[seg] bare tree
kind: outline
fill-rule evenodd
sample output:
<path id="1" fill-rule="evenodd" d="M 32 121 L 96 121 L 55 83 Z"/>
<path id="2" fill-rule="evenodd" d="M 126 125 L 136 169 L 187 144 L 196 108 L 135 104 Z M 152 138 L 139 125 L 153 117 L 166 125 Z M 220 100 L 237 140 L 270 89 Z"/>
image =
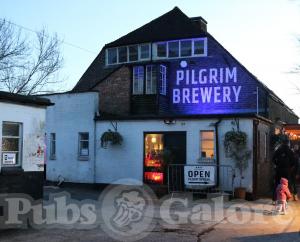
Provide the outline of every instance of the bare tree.
<path id="1" fill-rule="evenodd" d="M 60 51 L 61 42 L 58 38 L 56 34 L 49 36 L 44 29 L 35 33 L 35 37 L 33 39 L 26 36 L 16 27 L 6 20 L 0 20 L 0 89 L 15 93 L 30 95 L 42 93 L 47 93 L 57 91 L 57 84 L 61 82 L 57 77 L 58 71 L 61 69 L 63 60 Z"/>

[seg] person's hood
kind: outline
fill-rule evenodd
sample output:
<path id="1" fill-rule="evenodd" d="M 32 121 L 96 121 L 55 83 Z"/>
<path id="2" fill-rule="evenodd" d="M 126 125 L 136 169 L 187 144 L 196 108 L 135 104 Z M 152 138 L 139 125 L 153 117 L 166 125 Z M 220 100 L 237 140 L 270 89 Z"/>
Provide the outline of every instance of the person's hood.
<path id="1" fill-rule="evenodd" d="M 280 183 L 283 185 L 288 186 L 288 180 L 285 178 L 281 178 Z"/>

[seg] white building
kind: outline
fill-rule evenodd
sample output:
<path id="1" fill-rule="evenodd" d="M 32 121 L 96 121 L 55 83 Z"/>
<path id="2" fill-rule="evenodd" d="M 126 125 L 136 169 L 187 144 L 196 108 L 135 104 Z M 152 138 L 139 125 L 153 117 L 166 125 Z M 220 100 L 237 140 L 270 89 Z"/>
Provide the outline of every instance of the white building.
<path id="1" fill-rule="evenodd" d="M 48 99 L 43 98 L 23 96 L 4 92 L 0 92 L 0 151 L 1 155 L 0 172 L 0 193 L 25 193 L 30 195 L 35 198 L 42 198 L 44 176 L 45 140 L 45 124 L 46 110 L 47 106 L 52 105 Z"/>
<path id="2" fill-rule="evenodd" d="M 47 96 L 55 105 L 47 110 L 48 159 L 47 168 L 47 178 L 53 182 L 63 178 L 67 182 L 94 183 L 108 184 L 123 178 L 134 178 L 140 182 L 160 186 L 172 185 L 169 189 L 182 190 L 190 187 L 194 179 L 202 179 L 201 175 L 208 175 L 202 181 L 215 186 L 222 186 L 222 190 L 231 190 L 242 185 L 252 198 L 270 192 L 272 179 L 271 146 L 270 138 L 273 133 L 273 124 L 278 121 L 286 123 L 298 123 L 298 117 L 282 100 L 252 74 L 240 63 L 211 35 L 207 31 L 207 22 L 201 17 L 189 18 L 177 7 L 138 29 L 106 45 L 85 72 L 71 92 Z M 228 157 L 224 144 L 225 134 L 233 130 L 244 132 L 248 152 L 247 166 L 241 174 L 235 166 L 233 159 Z M 104 149 L 101 145 L 106 139 L 122 143 L 119 134 L 123 139 L 122 144 L 109 145 Z M 189 182 L 184 181 L 188 174 L 200 176 L 191 178 Z M 209 166 L 216 166 L 214 172 Z M 214 173 L 213 182 L 209 180 Z M 190 167 L 191 164 L 199 166 Z"/>

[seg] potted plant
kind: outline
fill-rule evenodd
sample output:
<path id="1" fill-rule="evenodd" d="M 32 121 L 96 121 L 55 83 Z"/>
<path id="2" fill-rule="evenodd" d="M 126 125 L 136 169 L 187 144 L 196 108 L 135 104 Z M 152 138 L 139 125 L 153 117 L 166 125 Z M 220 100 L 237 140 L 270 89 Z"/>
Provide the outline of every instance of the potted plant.
<path id="1" fill-rule="evenodd" d="M 247 134 L 244 132 L 238 130 L 238 131 L 233 130 L 226 133 L 225 136 L 224 144 L 227 156 L 230 158 L 232 158 L 235 164 L 235 168 L 239 171 L 240 176 L 240 180 L 239 187 L 235 187 L 235 196 L 236 198 L 245 199 L 246 195 L 246 188 L 244 187 L 242 182 L 244 178 L 244 172 L 247 168 L 248 166 L 248 162 L 251 156 L 251 151 L 247 149 Z"/>
<path id="2" fill-rule="evenodd" d="M 113 131 L 109 129 L 109 130 L 103 133 L 101 137 L 101 147 L 103 148 L 107 148 L 108 143 L 111 143 L 113 145 L 121 145 L 123 140 L 123 139 L 120 133 L 116 131 Z"/>

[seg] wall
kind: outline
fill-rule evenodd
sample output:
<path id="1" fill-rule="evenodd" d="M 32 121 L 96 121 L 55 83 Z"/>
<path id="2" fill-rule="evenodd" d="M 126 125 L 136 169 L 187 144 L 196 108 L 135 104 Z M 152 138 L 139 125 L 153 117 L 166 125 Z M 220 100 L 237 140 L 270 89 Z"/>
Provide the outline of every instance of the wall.
<path id="1" fill-rule="evenodd" d="M 143 168 L 144 132 L 171 131 L 186 131 L 187 139 L 187 164 L 197 164 L 197 160 L 200 155 L 200 130 L 214 130 L 213 122 L 214 123 L 218 121 L 214 119 L 206 119 L 204 120 L 176 120 L 176 124 L 166 125 L 163 120 L 120 121 L 118 121 L 118 131 L 123 137 L 123 144 L 120 146 L 108 146 L 108 148 L 104 149 L 100 147 L 100 139 L 103 132 L 113 128 L 110 122 L 106 121 L 98 121 L 96 127 L 96 175 L 96 183 L 111 183 L 123 178 L 131 178 L 139 180 L 141 183 L 143 180 Z M 229 165 L 233 165 L 232 161 L 225 156 L 225 152 L 223 146 L 224 137 L 226 132 L 232 130 L 231 120 L 227 119 L 222 121 L 219 126 L 220 164 Z M 248 134 L 249 141 L 248 144 L 248 148 L 252 151 L 253 121 L 250 119 L 240 119 L 240 129 Z M 245 174 L 244 184 L 250 193 L 252 190 L 252 172 L 253 168 L 251 159 L 249 162 L 249 166 Z"/>
<path id="2" fill-rule="evenodd" d="M 130 69 L 127 67 L 122 67 L 116 71 L 107 78 L 100 82 L 97 86 L 92 89 L 98 91 L 99 91 L 100 97 L 99 103 L 101 111 L 113 114 L 129 114 L 130 111 L 131 79 Z"/>
<path id="3" fill-rule="evenodd" d="M 23 135 L 22 158 L 22 167 L 26 173 L 28 171 L 43 171 L 44 157 L 44 135 L 46 108 L 16 104 L 10 103 L 0 102 L 0 108 L 1 112 L 0 119 L 0 151 L 1 153 L 2 141 L 2 122 L 5 121 L 22 123 Z M 37 152 L 40 146 L 42 152 L 38 154 Z M 1 162 L 0 163 L 0 169 L 1 167 Z"/>
<path id="4" fill-rule="evenodd" d="M 47 123 L 46 127 L 47 137 L 47 147 L 50 147 L 50 133 L 56 133 L 56 160 L 51 160 L 49 156 L 50 148 L 47 149 L 47 179 L 51 181 L 57 181 L 60 175 L 68 182 L 72 182 L 93 183 L 94 179 L 94 116 L 98 109 L 99 98 L 97 92 L 87 92 L 85 93 L 75 93 L 51 95 L 46 96 L 56 105 L 47 109 L 46 117 Z M 78 139 L 79 132 L 89 132 L 89 160 L 78 160 Z"/>

